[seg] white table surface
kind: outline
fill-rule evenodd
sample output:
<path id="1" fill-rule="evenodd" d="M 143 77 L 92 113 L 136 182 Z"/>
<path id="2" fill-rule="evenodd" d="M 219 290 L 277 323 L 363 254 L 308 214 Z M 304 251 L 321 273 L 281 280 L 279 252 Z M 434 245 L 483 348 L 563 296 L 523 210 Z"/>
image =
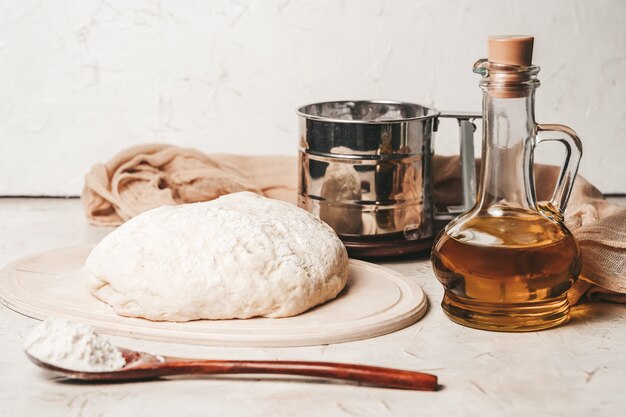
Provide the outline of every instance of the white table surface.
<path id="1" fill-rule="evenodd" d="M 547 415 L 552 416 L 626 416 L 626 306 L 602 303 L 574 307 L 573 318 L 566 326 L 542 332 L 518 334 L 478 331 L 454 324 L 445 317 L 439 305 L 443 290 L 432 274 L 427 257 L 417 259 L 382 263 L 415 279 L 424 290 L 430 302 L 430 310 L 422 320 L 410 327 L 392 334 L 364 341 L 314 347 L 251 349 L 218 348 L 143 341 L 118 337 L 111 338 L 116 345 L 167 355 L 203 358 L 311 360 L 352 362 L 425 371 L 435 373 L 444 387 L 440 392 L 419 392 L 372 388 L 287 378 L 260 381 L 254 378 L 180 378 L 164 381 L 102 385 L 63 382 L 32 365 L 22 353 L 23 339 L 38 322 L 0 306 L 0 416 L 36 415 L 40 416 L 203 416 L 207 415 L 228 416 L 408 416 L 427 415 L 456 416 L 474 415 L 487 416 Z M 90 227 L 84 219 L 80 201 L 75 199 L 20 199 L 0 198 L 0 264 L 4 265 L 18 258 L 59 247 L 98 242 L 110 229 Z"/>

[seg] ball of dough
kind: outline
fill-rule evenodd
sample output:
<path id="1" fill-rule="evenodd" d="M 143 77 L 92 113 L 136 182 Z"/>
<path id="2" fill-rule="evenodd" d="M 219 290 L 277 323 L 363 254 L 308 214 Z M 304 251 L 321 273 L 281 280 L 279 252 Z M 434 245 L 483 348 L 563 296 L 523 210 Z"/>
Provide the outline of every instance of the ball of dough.
<path id="1" fill-rule="evenodd" d="M 86 261 L 85 268 L 89 277 L 88 286 L 94 295 L 112 306 L 117 314 L 154 320 L 185 321 L 199 319 L 220 319 L 249 318 L 257 316 L 282 317 L 296 315 L 337 296 L 347 281 L 348 259 L 345 247 L 331 228 L 313 215 L 289 203 L 268 199 L 249 192 L 241 192 L 220 197 L 214 201 L 174 206 L 165 206 L 148 211 L 130 220 L 104 238 L 92 251 Z"/>

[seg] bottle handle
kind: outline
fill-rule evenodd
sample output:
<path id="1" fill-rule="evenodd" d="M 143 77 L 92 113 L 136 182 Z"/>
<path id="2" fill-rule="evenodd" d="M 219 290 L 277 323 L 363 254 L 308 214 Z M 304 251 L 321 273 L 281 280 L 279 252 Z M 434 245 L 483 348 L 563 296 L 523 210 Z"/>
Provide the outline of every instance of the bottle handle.
<path id="1" fill-rule="evenodd" d="M 538 124 L 536 127 L 536 145 L 544 142 L 555 141 L 562 143 L 566 150 L 565 160 L 560 172 L 554 191 L 547 208 L 551 211 L 561 215 L 564 213 L 572 190 L 582 154 L 582 144 L 576 133 L 570 128 L 566 126 L 558 124 Z"/>

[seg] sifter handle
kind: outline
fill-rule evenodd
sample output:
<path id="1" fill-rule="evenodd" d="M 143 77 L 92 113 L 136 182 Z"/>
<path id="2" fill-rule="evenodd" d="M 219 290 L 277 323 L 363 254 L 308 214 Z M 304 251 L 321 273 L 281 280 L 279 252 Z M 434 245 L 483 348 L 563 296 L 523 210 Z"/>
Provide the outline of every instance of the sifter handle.
<path id="1" fill-rule="evenodd" d="M 474 133 L 476 128 L 473 121 L 482 117 L 482 113 L 460 112 L 442 112 L 439 117 L 442 118 L 456 118 L 459 126 L 460 156 L 462 189 L 463 195 L 463 201 L 461 206 L 451 206 L 447 207 L 448 213 L 435 213 L 435 219 L 444 218 L 465 212 L 473 207 L 476 201 L 476 176 L 475 163 L 474 140 Z"/>

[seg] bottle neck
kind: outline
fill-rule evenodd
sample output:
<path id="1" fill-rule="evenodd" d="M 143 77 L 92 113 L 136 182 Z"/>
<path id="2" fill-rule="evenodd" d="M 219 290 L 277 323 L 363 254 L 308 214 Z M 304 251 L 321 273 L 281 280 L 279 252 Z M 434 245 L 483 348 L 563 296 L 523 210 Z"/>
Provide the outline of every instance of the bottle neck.
<path id="1" fill-rule="evenodd" d="M 535 126 L 534 111 L 534 88 L 530 88 L 523 94 L 504 94 L 492 91 L 488 88 L 484 88 L 483 103 L 483 142 L 481 180 L 479 185 L 477 206 L 479 210 L 488 210 L 495 205 L 504 205 L 521 209 L 536 210 L 536 201 L 534 187 L 532 181 L 532 149 L 534 142 L 534 130 Z"/>

